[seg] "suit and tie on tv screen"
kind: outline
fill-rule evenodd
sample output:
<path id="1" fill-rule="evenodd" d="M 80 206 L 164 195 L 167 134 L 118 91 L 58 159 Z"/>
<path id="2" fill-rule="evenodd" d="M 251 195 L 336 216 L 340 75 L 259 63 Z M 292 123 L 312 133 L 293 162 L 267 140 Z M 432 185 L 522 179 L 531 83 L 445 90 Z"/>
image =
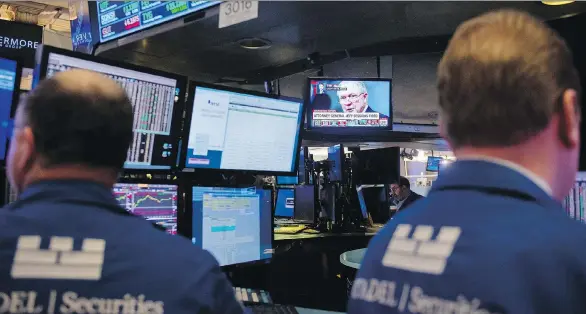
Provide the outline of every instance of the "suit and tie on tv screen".
<path id="1" fill-rule="evenodd" d="M 359 128 L 388 129 L 392 126 L 391 85 L 391 80 L 361 80 L 339 79 L 335 80 L 327 79 L 322 80 L 310 79 L 309 90 L 308 119 L 312 128 Z"/>

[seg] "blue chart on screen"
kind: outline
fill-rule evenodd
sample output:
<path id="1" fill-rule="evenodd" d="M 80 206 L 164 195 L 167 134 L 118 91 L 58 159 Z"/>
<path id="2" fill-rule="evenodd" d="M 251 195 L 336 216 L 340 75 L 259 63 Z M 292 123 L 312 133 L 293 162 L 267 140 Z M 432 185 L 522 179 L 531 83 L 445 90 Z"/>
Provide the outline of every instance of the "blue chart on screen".
<path id="1" fill-rule="evenodd" d="M 190 168 L 201 168 L 231 170 L 278 172 L 292 172 L 295 168 L 296 152 L 298 141 L 300 122 L 303 116 L 302 103 L 295 101 L 284 100 L 202 87 L 198 86 L 195 90 L 189 134 L 185 167 Z"/>
<path id="2" fill-rule="evenodd" d="M 168 233 L 173 234 L 177 234 L 177 185 L 141 184 L 131 184 L 117 183 L 113 189 L 114 195 L 120 206 L 124 208 L 131 213 L 144 218 L 165 228 Z"/>
<path id="3" fill-rule="evenodd" d="M 278 189 L 277 192 L 276 205 L 275 212 L 275 216 L 282 217 L 287 217 L 291 218 L 294 216 L 295 200 L 294 189 Z"/>
<path id="4" fill-rule="evenodd" d="M 16 62 L 11 60 L 0 58 L 0 160 L 4 160 L 6 153 L 6 144 L 11 134 L 13 124 L 10 115 L 11 108 L 13 101 L 13 97 L 15 97 L 16 79 L 16 70 L 17 66 Z"/>
<path id="5" fill-rule="evenodd" d="M 351 128 L 356 127 L 387 128 L 392 122 L 391 85 L 391 81 L 327 80 L 310 80 L 309 105 L 308 112 L 312 127 L 316 127 Z"/>
<path id="6" fill-rule="evenodd" d="M 193 202 L 192 242 L 213 254 L 221 266 L 231 265 L 257 261 L 270 258 L 272 254 L 272 238 L 271 191 L 253 188 L 193 187 L 192 204 Z"/>
<path id="7" fill-rule="evenodd" d="M 221 1 L 96 1 L 100 37 L 100 41 L 104 42 L 124 36 L 159 24 L 209 7 L 217 4 Z"/>

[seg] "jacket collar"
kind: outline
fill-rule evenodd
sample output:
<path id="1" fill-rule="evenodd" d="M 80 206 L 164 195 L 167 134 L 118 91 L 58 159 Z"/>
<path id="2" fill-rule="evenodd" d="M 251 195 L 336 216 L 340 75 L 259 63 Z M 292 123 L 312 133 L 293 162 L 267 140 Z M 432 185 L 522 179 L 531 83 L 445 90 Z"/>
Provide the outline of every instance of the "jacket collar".
<path id="1" fill-rule="evenodd" d="M 466 186 L 482 188 L 497 188 L 515 191 L 527 194 L 538 200 L 546 200 L 550 201 L 551 197 L 548 192 L 529 177 L 522 172 L 503 164 L 485 160 L 458 160 L 443 171 L 436 181 L 433 185 L 431 191 L 452 187 L 461 186 Z"/>
<path id="2" fill-rule="evenodd" d="M 117 203 L 113 196 L 112 190 L 106 186 L 95 182 L 84 180 L 64 179 L 66 180 L 47 180 L 36 182 L 30 185 L 23 191 L 19 197 L 19 201 L 24 201 L 34 199 L 40 196 L 51 195 L 52 198 L 61 199 L 88 200 L 104 203 L 112 205 L 117 205 Z"/>

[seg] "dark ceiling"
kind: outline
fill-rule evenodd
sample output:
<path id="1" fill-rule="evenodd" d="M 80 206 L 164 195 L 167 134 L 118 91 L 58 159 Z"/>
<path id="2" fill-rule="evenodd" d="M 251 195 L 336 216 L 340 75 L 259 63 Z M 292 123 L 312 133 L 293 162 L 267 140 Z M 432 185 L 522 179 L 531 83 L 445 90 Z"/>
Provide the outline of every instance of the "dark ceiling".
<path id="1" fill-rule="evenodd" d="M 351 56 L 399 54 L 442 50 L 449 36 L 462 21 L 492 9 L 504 7 L 512 7 L 526 10 L 547 20 L 554 19 L 586 11 L 586 2 L 577 2 L 562 6 L 547 6 L 537 2 L 387 2 L 355 1 L 351 2 L 317 1 L 273 1 L 259 3 L 259 18 L 219 30 L 217 14 L 189 23 L 190 17 L 185 18 L 186 25 L 151 37 L 138 40 L 101 53 L 105 57 L 124 61 L 185 75 L 197 80 L 213 81 L 235 78 L 252 82 L 286 76 L 301 71 L 311 65 L 307 60 L 308 55 L 315 56 L 318 52 L 317 65 Z M 240 47 L 237 40 L 249 37 L 256 37 L 270 40 L 273 44 L 269 50 L 246 50 Z"/>

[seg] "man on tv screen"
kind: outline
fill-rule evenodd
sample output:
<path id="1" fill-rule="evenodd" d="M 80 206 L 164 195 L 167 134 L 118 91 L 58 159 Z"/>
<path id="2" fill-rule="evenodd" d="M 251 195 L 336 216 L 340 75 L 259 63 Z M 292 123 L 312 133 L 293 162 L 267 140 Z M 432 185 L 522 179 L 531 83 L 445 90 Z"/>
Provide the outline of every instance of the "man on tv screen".
<path id="1" fill-rule="evenodd" d="M 390 82 L 386 81 L 355 81 L 347 80 L 345 81 L 316 81 L 312 82 L 312 115 L 314 127 L 386 127 L 389 125 L 390 105 Z"/>

